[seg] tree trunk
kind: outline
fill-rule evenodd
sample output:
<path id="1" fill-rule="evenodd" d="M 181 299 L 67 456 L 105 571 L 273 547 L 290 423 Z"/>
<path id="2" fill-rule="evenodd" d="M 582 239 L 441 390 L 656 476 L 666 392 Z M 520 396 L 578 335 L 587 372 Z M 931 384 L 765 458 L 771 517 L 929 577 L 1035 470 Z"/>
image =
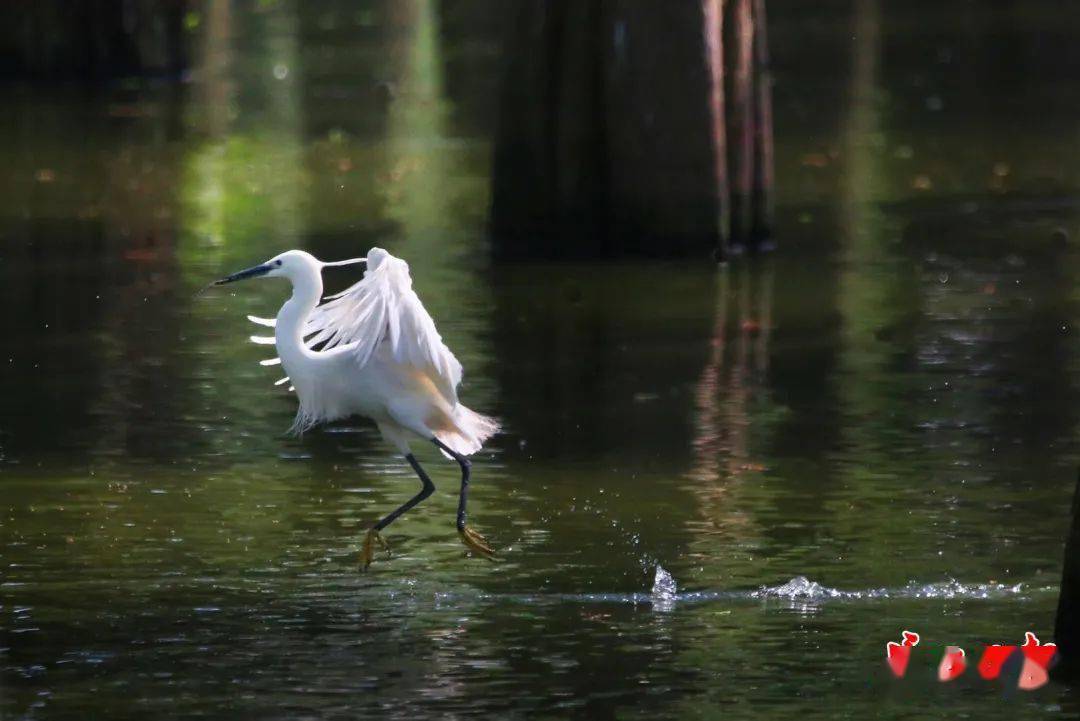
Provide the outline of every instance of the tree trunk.
<path id="1" fill-rule="evenodd" d="M 518 4 L 506 54 L 500 124 L 496 145 L 491 221 L 495 255 L 504 258 L 608 258 L 632 256 L 707 256 L 711 250 L 724 255 L 729 211 L 739 201 L 740 221 L 731 220 L 731 233 L 747 237 L 769 214 L 756 211 L 756 190 L 771 187 L 771 144 L 763 136 L 771 125 L 771 109 L 757 107 L 768 86 L 753 82 L 753 74 L 765 64 L 753 51 L 765 32 L 754 33 L 753 12 L 764 0 L 702 0 L 698 3 L 644 3 L 633 0 L 553 0 Z M 725 68 L 733 63 L 736 101 L 725 117 Z M 724 56 L 727 47 L 734 48 L 735 60 Z M 729 166 L 735 187 L 728 190 Z M 729 152 L 728 137 L 739 144 Z M 727 34 L 727 27 L 738 28 L 738 35 Z"/>
<path id="2" fill-rule="evenodd" d="M 731 214 L 730 237 L 733 243 L 745 244 L 751 226 L 750 217 L 751 198 L 754 181 L 754 91 L 752 74 L 753 56 L 753 24 L 750 0 L 728 0 L 728 11 L 725 23 L 730 30 L 725 44 L 728 84 L 727 124 L 729 131 L 728 161 L 731 180 Z"/>
<path id="3" fill-rule="evenodd" d="M 754 130 L 754 178 L 751 202 L 751 224 L 748 240 L 754 250 L 758 249 L 771 236 L 774 220 L 773 194 L 774 190 L 774 140 L 772 98 L 772 74 L 770 68 L 765 0 L 753 0 L 754 48 L 754 68 L 753 73 L 755 85 Z"/>
<path id="4" fill-rule="evenodd" d="M 6 61 L 0 68 L 0 76 L 28 77 L 37 81 L 80 79 L 87 81 L 107 81 L 123 77 L 162 76 L 175 81 L 179 79 L 187 61 L 183 19 L 187 4 L 181 0 L 70 0 L 63 3 L 27 3 L 11 2 L 0 4 L 0 54 Z"/>

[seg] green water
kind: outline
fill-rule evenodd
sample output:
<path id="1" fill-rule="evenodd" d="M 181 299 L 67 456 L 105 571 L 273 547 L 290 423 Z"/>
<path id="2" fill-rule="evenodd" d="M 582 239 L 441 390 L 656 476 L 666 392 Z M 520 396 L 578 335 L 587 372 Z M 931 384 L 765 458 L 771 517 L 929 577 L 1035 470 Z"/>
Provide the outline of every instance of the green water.
<path id="1" fill-rule="evenodd" d="M 1057 77 L 1031 77 L 993 64 L 989 38 L 1056 58 L 1077 21 L 1040 1 L 1021 13 L 946 2 L 927 31 L 924 2 L 886 12 L 875 3 L 776 14 L 779 211 L 776 254 L 730 264 L 491 265 L 485 235 L 498 51 L 489 28 L 462 35 L 463 18 L 424 2 L 329 4 L 315 11 L 267 1 L 215 16 L 213 2 L 191 21 L 196 67 L 184 86 L 142 84 L 92 92 L 8 87 L 0 132 L 0 297 L 7 309 L 0 368 L 0 716 L 7 718 L 200 717 L 304 718 L 401 717 L 779 718 L 1076 715 L 1077 691 L 1055 684 L 1026 695 L 972 679 L 947 687 L 932 680 L 941 646 L 1020 641 L 1026 629 L 1050 640 L 1067 514 L 1078 465 L 1080 219 L 1077 215 L 1080 98 Z M 494 564 L 468 555 L 454 533 L 456 468 L 425 447 L 417 452 L 441 491 L 387 529 L 389 548 L 364 575 L 356 570 L 363 530 L 418 489 L 418 481 L 364 420 L 287 438 L 295 403 L 252 343 L 246 314 L 273 316 L 287 289 L 275 280 L 195 293 L 210 280 L 297 246 L 328 259 L 357 256 L 376 243 L 409 260 L 417 289 L 467 372 L 461 398 L 507 427 L 475 460 L 470 520 L 500 551 Z M 882 645 L 910 627 L 927 645 L 904 682 L 886 677 Z M 677 593 L 652 593 L 658 565 L 674 577 Z M 353 282 L 354 268 L 327 271 L 331 290 Z"/>

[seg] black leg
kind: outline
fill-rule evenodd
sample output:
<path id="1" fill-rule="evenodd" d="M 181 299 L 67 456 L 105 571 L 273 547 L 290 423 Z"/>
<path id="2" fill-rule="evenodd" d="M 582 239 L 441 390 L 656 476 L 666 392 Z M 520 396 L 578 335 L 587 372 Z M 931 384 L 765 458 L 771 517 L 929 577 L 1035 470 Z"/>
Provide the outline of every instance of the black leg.
<path id="1" fill-rule="evenodd" d="M 418 494 L 380 520 L 374 527 L 374 531 L 380 531 L 406 512 L 431 495 L 434 491 L 435 487 L 431 480 L 411 453 L 404 456 L 419 477 L 424 485 Z"/>
<path id="2" fill-rule="evenodd" d="M 461 468 L 462 473 L 456 524 L 460 536 L 465 545 L 477 553 L 490 559 L 494 556 L 494 551 L 480 534 L 467 526 L 467 501 L 471 464 L 467 457 L 453 450 L 436 438 L 433 438 L 434 444 L 457 461 Z"/>
<path id="3" fill-rule="evenodd" d="M 462 473 L 458 507 L 456 521 L 457 531 L 464 532 L 467 514 L 467 498 L 470 475 L 471 464 L 468 458 L 454 451 L 436 438 L 433 441 L 435 445 L 453 457 L 459 463 Z"/>

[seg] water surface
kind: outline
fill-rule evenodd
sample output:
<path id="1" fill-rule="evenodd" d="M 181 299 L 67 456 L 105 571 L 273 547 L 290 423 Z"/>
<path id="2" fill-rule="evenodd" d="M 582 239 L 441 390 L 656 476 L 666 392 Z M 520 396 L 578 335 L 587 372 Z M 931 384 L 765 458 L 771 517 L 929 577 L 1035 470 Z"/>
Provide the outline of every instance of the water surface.
<path id="1" fill-rule="evenodd" d="M 11 87 L 0 134 L 0 296 L 8 309 L 0 365 L 0 716 L 18 718 L 133 716 L 380 717 L 452 716 L 682 718 L 815 716 L 828 698 L 830 716 L 1013 718 L 1035 712 L 1075 714 L 1077 693 L 1057 684 L 1026 695 L 978 682 L 939 687 L 930 650 L 903 683 L 885 677 L 881 646 L 910 627 L 930 645 L 1018 642 L 1029 629 L 1050 640 L 1067 514 L 1078 465 L 1080 232 L 1075 203 L 1078 99 L 1053 76 L 1017 76 L 990 64 L 990 36 L 1060 61 L 1070 23 L 1034 2 L 1022 13 L 949 2 L 932 32 L 919 29 L 923 2 L 885 12 L 877 3 L 776 15 L 779 252 L 717 269 L 705 263 L 491 266 L 485 236 L 498 49 L 492 29 L 425 2 L 300 9 L 278 2 L 201 18 L 191 82 L 82 91 Z M 297 246 L 328 258 L 354 257 L 376 243 L 410 260 L 417 289 L 466 369 L 465 403 L 503 418 L 507 430 L 475 459 L 470 519 L 500 551 L 496 563 L 470 557 L 454 534 L 456 467 L 424 447 L 417 452 L 441 491 L 387 530 L 391 551 L 361 575 L 357 555 L 365 528 L 414 492 L 418 481 L 363 420 L 296 437 L 284 436 L 296 405 L 254 344 L 245 314 L 274 315 L 287 290 L 273 280 L 194 294 L 211 279 Z M 352 282 L 355 268 L 327 272 L 330 290 Z"/>

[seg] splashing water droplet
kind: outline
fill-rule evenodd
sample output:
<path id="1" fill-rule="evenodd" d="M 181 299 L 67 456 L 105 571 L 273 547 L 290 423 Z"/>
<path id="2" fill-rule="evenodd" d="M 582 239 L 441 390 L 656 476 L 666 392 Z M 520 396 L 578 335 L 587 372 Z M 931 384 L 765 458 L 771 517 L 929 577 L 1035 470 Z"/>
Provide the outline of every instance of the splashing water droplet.
<path id="1" fill-rule="evenodd" d="M 654 599 L 671 601 L 675 600 L 677 593 L 677 585 L 673 577 L 668 571 L 657 565 L 655 571 L 654 581 L 652 589 L 652 594 Z"/>

